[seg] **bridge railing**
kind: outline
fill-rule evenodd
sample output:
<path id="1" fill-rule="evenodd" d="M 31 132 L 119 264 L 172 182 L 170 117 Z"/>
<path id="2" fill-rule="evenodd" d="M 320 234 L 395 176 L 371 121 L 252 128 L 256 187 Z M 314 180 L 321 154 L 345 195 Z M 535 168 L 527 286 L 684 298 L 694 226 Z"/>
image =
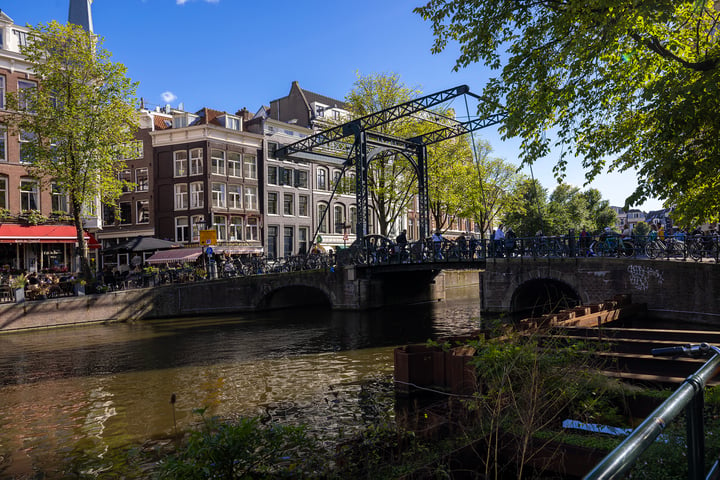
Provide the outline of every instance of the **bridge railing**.
<path id="1" fill-rule="evenodd" d="M 581 237 L 576 235 L 505 238 L 501 240 L 485 239 L 444 240 L 434 243 L 431 238 L 402 245 L 398 245 L 387 237 L 372 235 L 366 238 L 362 244 L 352 246 L 348 252 L 342 252 L 340 264 L 375 265 L 385 265 L 407 263 L 443 263 L 476 261 L 481 262 L 494 258 L 531 257 L 535 258 L 588 257 L 615 257 L 684 260 L 691 258 L 697 261 L 708 259 L 720 262 L 720 243 L 718 235 L 692 236 L 682 236 L 660 239 L 653 236 L 633 236 L 628 238 L 615 234 Z"/>
<path id="2" fill-rule="evenodd" d="M 720 364 L 720 349 L 706 344 L 691 346 L 666 347 L 653 350 L 653 355 L 664 355 L 673 356 L 684 355 L 692 357 L 713 355 L 704 365 L 682 383 L 680 387 L 647 417 L 626 439 L 611 452 L 589 473 L 585 476 L 585 480 L 593 480 L 623 478 L 640 456 L 658 437 L 671 422 L 684 410 L 687 422 L 686 435 L 688 470 L 688 478 L 692 480 L 716 478 L 720 470 L 720 460 L 716 461 L 705 478 L 704 471 L 704 425 L 703 421 L 704 389 L 707 384 L 715 375 Z"/>

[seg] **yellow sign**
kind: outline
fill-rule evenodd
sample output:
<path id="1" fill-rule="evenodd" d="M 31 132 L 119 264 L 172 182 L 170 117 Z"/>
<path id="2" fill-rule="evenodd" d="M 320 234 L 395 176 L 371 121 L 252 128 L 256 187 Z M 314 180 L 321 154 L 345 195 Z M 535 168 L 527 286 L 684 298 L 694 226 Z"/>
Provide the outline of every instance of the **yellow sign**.
<path id="1" fill-rule="evenodd" d="M 203 245 L 217 245 L 217 234 L 215 229 L 210 229 L 208 230 L 200 230 L 200 243 Z"/>

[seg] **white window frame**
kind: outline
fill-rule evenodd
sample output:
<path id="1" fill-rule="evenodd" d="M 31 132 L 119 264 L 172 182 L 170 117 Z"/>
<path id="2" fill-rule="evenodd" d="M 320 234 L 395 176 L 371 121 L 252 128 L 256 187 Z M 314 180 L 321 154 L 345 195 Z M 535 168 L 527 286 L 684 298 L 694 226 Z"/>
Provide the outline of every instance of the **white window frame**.
<path id="1" fill-rule="evenodd" d="M 191 237 L 191 242 L 199 242 L 200 234 L 199 236 L 200 228 L 201 223 L 205 228 L 205 219 L 203 215 L 194 215 L 190 217 Z"/>
<path id="2" fill-rule="evenodd" d="M 242 241 L 243 227 L 243 217 L 235 215 L 230 217 L 228 228 L 228 237 L 230 241 Z"/>
<path id="3" fill-rule="evenodd" d="M 278 196 L 279 196 L 277 192 L 268 192 L 267 201 L 267 215 L 278 215 Z"/>
<path id="4" fill-rule="evenodd" d="M 225 183 L 221 182 L 213 182 L 211 187 L 212 189 L 212 207 L 223 208 L 227 208 L 227 187 Z"/>
<path id="5" fill-rule="evenodd" d="M 8 209 L 8 185 L 9 177 L 5 175 L 0 175 L 0 208 Z"/>
<path id="6" fill-rule="evenodd" d="M 227 173 L 229 177 L 242 178 L 242 155 L 238 152 L 228 151 L 227 156 Z"/>
<path id="7" fill-rule="evenodd" d="M 175 217 L 175 242 L 188 242 L 190 239 L 189 218 L 185 216 L 180 217 Z"/>
<path id="8" fill-rule="evenodd" d="M 20 180 L 21 200 L 21 209 L 23 212 L 32 210 L 39 211 L 40 208 L 39 182 L 35 179 L 24 178 Z"/>
<path id="9" fill-rule="evenodd" d="M 146 224 L 150 223 L 150 209 L 149 200 L 140 199 L 136 201 L 136 224 Z M 142 214 L 145 213 L 145 215 Z"/>
<path id="10" fill-rule="evenodd" d="M 242 209 L 242 186 L 238 184 L 229 184 L 227 188 L 228 196 L 228 204 L 229 208 L 234 209 Z"/>
<path id="11" fill-rule="evenodd" d="M 203 148 L 195 148 L 190 150 L 190 175 L 200 175 L 204 173 L 204 169 Z"/>
<path id="12" fill-rule="evenodd" d="M 249 217 L 246 222 L 246 228 L 245 233 L 246 231 L 245 240 L 248 241 L 258 241 L 258 219 L 254 217 Z"/>
<path id="13" fill-rule="evenodd" d="M 244 178 L 249 179 L 257 179 L 257 159 L 256 155 L 250 154 L 244 154 L 243 157 L 243 170 Z"/>
<path id="14" fill-rule="evenodd" d="M 145 192 L 149 191 L 149 171 L 147 167 L 135 168 L 135 176 L 136 192 Z M 142 180 L 144 175 L 144 181 Z"/>
<path id="15" fill-rule="evenodd" d="M 245 209 L 250 210 L 257 210 L 258 207 L 257 202 L 257 186 L 244 186 Z"/>
<path id="16" fill-rule="evenodd" d="M 219 215 L 213 214 L 213 225 L 217 235 L 217 240 L 222 241 L 227 241 L 227 216 L 223 215 Z"/>
<path id="17" fill-rule="evenodd" d="M 193 209 L 200 208 L 204 208 L 205 204 L 204 199 L 204 182 L 200 181 L 201 182 L 194 182 L 190 183 L 190 208 Z"/>
<path id="18" fill-rule="evenodd" d="M 173 152 L 174 158 L 174 167 L 173 176 L 176 178 L 182 177 L 186 177 L 188 173 L 188 158 L 187 151 L 181 150 Z"/>
<path id="19" fill-rule="evenodd" d="M 216 175 L 226 176 L 226 154 L 224 150 L 216 149 L 211 149 L 211 173 Z"/>
<path id="20" fill-rule="evenodd" d="M 188 209 L 189 205 L 189 199 L 188 184 L 183 183 L 179 183 L 174 185 L 174 210 L 184 210 Z"/>

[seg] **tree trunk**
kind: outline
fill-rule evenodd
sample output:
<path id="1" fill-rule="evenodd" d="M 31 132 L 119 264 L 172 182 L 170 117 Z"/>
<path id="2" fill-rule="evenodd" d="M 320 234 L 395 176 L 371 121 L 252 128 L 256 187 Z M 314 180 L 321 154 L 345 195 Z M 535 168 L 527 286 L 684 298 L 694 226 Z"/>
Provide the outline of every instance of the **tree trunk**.
<path id="1" fill-rule="evenodd" d="M 84 237 L 84 232 L 81 215 L 82 209 L 82 205 L 78 200 L 71 196 L 71 200 L 73 207 L 73 222 L 76 229 L 78 252 L 80 263 L 80 269 L 82 278 L 86 283 L 90 283 L 93 277 L 88 258 L 88 253 L 87 244 Z"/>

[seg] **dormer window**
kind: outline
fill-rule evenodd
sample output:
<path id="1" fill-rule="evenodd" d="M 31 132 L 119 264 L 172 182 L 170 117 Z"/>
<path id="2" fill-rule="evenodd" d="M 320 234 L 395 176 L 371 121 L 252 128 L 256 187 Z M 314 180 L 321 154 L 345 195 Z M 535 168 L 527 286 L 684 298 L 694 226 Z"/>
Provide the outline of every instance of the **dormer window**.
<path id="1" fill-rule="evenodd" d="M 223 115 L 218 117 L 219 120 L 224 126 L 226 128 L 238 131 L 242 131 L 241 130 L 242 123 L 240 118 L 235 116 L 229 115 Z"/>
<path id="2" fill-rule="evenodd" d="M 324 111 L 325 111 L 324 107 L 320 106 L 318 106 L 316 107 L 317 117 L 324 117 Z"/>
<path id="3" fill-rule="evenodd" d="M 199 116 L 194 114 L 188 113 L 179 114 L 173 115 L 173 128 L 184 128 L 189 126 L 199 119 Z"/>

